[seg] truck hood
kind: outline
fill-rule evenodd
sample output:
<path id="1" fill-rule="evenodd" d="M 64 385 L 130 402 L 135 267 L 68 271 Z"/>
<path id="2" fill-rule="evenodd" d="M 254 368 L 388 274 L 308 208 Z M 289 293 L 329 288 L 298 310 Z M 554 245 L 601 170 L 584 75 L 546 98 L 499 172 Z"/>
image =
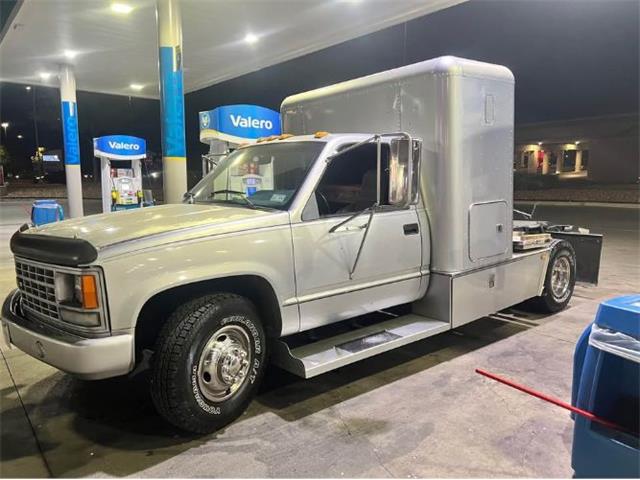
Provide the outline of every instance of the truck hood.
<path id="1" fill-rule="evenodd" d="M 53 223 L 30 229 L 28 233 L 86 240 L 99 250 L 116 244 L 143 239 L 148 240 L 168 234 L 172 237 L 171 233 L 180 234 L 190 231 L 197 235 L 203 229 L 202 234 L 230 233 L 255 228 L 285 224 L 288 220 L 287 212 L 280 212 L 221 205 L 171 204 L 118 212 L 95 215 Z"/>

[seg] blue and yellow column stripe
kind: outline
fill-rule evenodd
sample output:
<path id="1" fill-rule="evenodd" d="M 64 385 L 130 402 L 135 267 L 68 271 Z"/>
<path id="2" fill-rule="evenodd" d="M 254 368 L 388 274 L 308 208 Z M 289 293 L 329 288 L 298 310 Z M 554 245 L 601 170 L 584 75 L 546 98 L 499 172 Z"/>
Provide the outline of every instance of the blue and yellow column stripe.
<path id="1" fill-rule="evenodd" d="M 74 218 L 83 216 L 83 202 L 80 147 L 79 142 L 79 131 L 75 76 L 72 67 L 67 65 L 61 65 L 59 74 L 61 105 L 61 114 L 63 137 L 65 171 L 69 212 L 69 217 Z"/>
<path id="2" fill-rule="evenodd" d="M 159 67 L 162 128 L 162 146 L 164 178 L 164 203 L 180 203 L 187 188 L 185 126 L 181 21 L 178 0 L 157 0 L 159 51 Z"/>

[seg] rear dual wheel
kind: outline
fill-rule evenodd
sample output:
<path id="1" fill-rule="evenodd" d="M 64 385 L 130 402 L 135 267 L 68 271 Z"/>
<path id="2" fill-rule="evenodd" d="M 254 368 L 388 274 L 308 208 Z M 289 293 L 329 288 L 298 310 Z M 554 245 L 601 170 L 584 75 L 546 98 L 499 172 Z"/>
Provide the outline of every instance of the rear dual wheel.
<path id="1" fill-rule="evenodd" d="M 562 240 L 555 243 L 551 251 L 549 263 L 546 274 L 542 294 L 525 302 L 524 305 L 535 311 L 547 313 L 555 313 L 565 308 L 569 302 L 574 290 L 576 278 L 576 260 L 575 251 L 569 242 Z"/>
<path id="2" fill-rule="evenodd" d="M 210 433 L 223 427 L 237 418 L 247 407 L 257 390 L 265 371 L 267 355 L 265 334 L 253 303 L 235 294 L 221 293 L 197 298 L 180 307 L 172 314 L 163 328 L 156 343 L 151 381 L 151 395 L 157 410 L 167 421 L 184 430 L 196 433 Z"/>

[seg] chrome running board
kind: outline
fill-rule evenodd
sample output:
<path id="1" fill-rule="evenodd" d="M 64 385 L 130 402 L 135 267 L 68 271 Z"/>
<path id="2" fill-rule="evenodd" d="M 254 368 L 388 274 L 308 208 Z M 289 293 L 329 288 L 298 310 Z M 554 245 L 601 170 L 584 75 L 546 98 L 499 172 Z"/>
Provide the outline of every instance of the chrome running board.
<path id="1" fill-rule="evenodd" d="M 273 345 L 272 358 L 273 362 L 281 368 L 304 378 L 310 378 L 352 363 L 434 335 L 451 329 L 449 323 L 435 320 L 415 314 L 408 314 L 341 334 L 315 342 L 292 348 L 286 343 L 286 338 L 277 340 Z"/>

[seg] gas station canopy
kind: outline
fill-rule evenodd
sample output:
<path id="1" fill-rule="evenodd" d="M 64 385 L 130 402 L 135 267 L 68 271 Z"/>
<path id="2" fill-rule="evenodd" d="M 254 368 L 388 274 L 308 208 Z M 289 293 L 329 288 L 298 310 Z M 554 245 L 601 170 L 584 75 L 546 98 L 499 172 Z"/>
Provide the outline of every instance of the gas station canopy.
<path id="1" fill-rule="evenodd" d="M 318 2 L 291 0 L 250 2 L 181 0 L 184 54 L 184 84 L 186 93 L 281 62 L 457 4 L 463 0 L 414 0 L 392 1 L 362 0 L 329 0 Z M 0 81 L 57 86 L 55 75 L 61 62 L 73 65 L 79 90 L 152 98 L 158 98 L 158 40 L 155 9 L 156 2 L 152 0 L 122 0 L 115 2 L 104 0 L 58 0 L 54 2 L 33 0 L 24 0 L 15 7 L 14 16 L 5 25 L 0 38 Z"/>

